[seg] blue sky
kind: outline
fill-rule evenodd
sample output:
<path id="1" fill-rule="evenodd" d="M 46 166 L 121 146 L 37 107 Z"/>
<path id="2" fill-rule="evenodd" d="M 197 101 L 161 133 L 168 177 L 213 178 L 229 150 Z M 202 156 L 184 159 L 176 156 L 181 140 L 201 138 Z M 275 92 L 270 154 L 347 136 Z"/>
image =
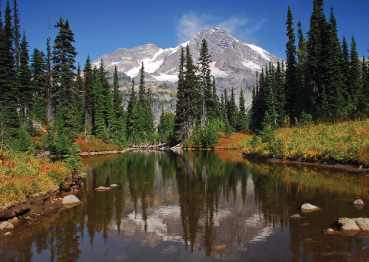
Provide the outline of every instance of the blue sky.
<path id="1" fill-rule="evenodd" d="M 53 27 L 61 16 L 68 20 L 75 35 L 75 46 L 78 53 L 76 60 L 83 66 L 89 53 L 92 61 L 107 53 L 111 53 L 120 48 L 130 48 L 148 43 L 152 43 L 161 48 L 174 47 L 183 42 L 191 39 L 199 30 L 218 26 L 241 41 L 258 45 L 271 53 L 285 59 L 286 29 L 285 25 L 288 5 L 291 7 L 296 27 L 299 18 L 305 34 L 308 30 L 310 17 L 312 12 L 312 0 L 287 0 L 283 1 L 269 0 L 205 0 L 170 1 L 158 0 L 143 1 L 137 0 L 65 0 L 61 1 L 49 0 L 17 0 L 21 22 L 21 29 L 25 31 L 31 52 L 35 48 L 45 51 L 48 34 L 49 17 L 52 25 L 51 38 L 53 42 L 57 33 L 57 29 Z M 338 25 L 338 32 L 340 40 L 344 34 L 349 43 L 353 34 L 357 43 L 359 56 L 368 58 L 369 40 L 369 0 L 325 0 L 325 12 L 328 19 L 331 5 L 333 6 Z M 6 0 L 0 0 L 3 17 L 6 4 Z M 14 0 L 10 0 L 11 7 Z"/>

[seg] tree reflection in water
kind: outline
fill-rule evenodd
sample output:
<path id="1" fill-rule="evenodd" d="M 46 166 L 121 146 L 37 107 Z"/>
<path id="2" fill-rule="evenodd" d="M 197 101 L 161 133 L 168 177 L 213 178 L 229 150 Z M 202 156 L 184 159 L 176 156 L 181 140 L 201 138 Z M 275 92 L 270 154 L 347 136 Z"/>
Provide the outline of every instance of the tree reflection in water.
<path id="1" fill-rule="evenodd" d="M 278 258 L 297 261 L 304 260 L 324 260 L 324 254 L 333 252 L 342 260 L 347 252 L 360 257 L 361 247 L 369 244 L 367 239 L 337 236 L 331 241 L 333 237 L 321 234 L 321 230 L 330 227 L 333 221 L 348 214 L 352 217 L 368 216 L 366 209 L 354 209 L 350 204 L 351 200 L 364 195 L 369 187 L 367 179 L 315 168 L 311 169 L 249 161 L 237 156 L 238 152 L 209 152 L 185 152 L 179 155 L 160 152 L 131 152 L 120 155 L 89 157 L 84 159 L 88 174 L 82 196 L 83 204 L 28 227 L 19 234 L 13 234 L 12 243 L 18 254 L 12 260 L 17 261 L 43 260 L 48 261 L 94 261 L 124 258 L 153 260 L 180 253 L 184 256 L 200 251 L 205 258 L 230 258 L 242 261 L 246 257 L 258 260 Z M 323 210 L 312 214 L 302 214 L 303 219 L 290 221 L 286 217 L 299 212 L 298 207 L 305 202 L 310 202 L 323 208 Z M 112 183 L 122 185 L 107 192 L 95 192 L 95 187 L 108 186 Z M 168 248 L 162 246 L 169 241 L 171 243 L 183 243 L 183 252 L 172 245 Z M 142 247 L 153 247 L 145 252 L 138 252 Z M 133 242 L 140 244 L 132 249 Z M 265 252 L 258 252 L 261 247 Z"/>

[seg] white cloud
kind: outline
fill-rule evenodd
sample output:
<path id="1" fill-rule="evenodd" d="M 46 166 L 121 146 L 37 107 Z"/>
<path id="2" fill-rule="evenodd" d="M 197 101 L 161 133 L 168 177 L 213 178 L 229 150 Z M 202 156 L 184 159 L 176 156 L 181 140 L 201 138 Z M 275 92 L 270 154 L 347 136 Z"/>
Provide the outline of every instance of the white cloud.
<path id="1" fill-rule="evenodd" d="M 224 19 L 219 17 L 204 15 L 198 15 L 192 12 L 183 15 L 179 21 L 177 28 L 177 34 L 179 43 L 182 43 L 191 40 L 199 31 L 203 30 L 207 30 L 214 27 L 218 27 L 224 30 L 231 35 L 245 42 L 249 43 L 253 43 L 258 42 L 253 35 L 256 32 L 260 30 L 265 21 L 263 20 L 256 22 L 251 21 L 247 18 L 234 16 Z"/>

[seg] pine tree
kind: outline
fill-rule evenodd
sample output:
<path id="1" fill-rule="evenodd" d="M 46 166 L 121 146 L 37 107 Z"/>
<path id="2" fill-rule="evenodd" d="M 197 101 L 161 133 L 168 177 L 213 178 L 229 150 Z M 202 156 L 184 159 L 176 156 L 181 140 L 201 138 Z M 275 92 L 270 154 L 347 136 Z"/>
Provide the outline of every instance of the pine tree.
<path id="1" fill-rule="evenodd" d="M 31 57 L 31 68 L 30 66 L 31 71 L 32 87 L 34 94 L 34 111 L 33 109 L 35 119 L 43 123 L 47 123 L 47 118 L 46 103 L 47 97 L 46 88 L 47 76 L 46 67 L 45 54 L 41 51 L 35 48 Z"/>
<path id="2" fill-rule="evenodd" d="M 54 48 L 52 60 L 53 62 L 53 81 L 55 93 L 54 97 L 56 104 L 57 116 L 58 128 L 67 136 L 74 136 L 76 131 L 78 130 L 78 101 L 74 78 L 76 74 L 72 71 L 76 69 L 74 64 L 77 53 L 73 45 L 74 41 L 74 34 L 70 28 L 68 20 L 64 21 L 61 17 L 59 21 L 54 27 L 59 28 L 59 32 L 54 41 Z"/>
<path id="3" fill-rule="evenodd" d="M 359 105 L 360 110 L 364 111 L 365 109 L 368 110 L 369 108 L 369 73 L 368 64 L 364 57 L 363 56 L 362 65 L 362 71 L 361 69 L 362 75 L 362 100 L 358 101 L 360 102 Z"/>
<path id="4" fill-rule="evenodd" d="M 348 88 L 349 95 L 352 97 L 352 104 L 351 109 L 354 110 L 362 110 L 362 108 L 359 108 L 359 101 L 362 101 L 362 87 L 360 79 L 361 75 L 360 68 L 360 61 L 358 57 L 357 49 L 356 44 L 354 37 L 352 37 L 351 47 L 350 54 L 350 66 L 348 74 L 350 80 Z"/>
<path id="5" fill-rule="evenodd" d="M 139 87 L 138 100 L 139 100 L 142 107 L 144 107 L 146 102 L 146 96 L 145 79 L 144 64 L 143 61 L 141 66 L 140 73 L 140 80 Z"/>
<path id="6" fill-rule="evenodd" d="M 299 91 L 298 82 L 297 75 L 298 77 L 298 72 L 296 58 L 295 56 L 296 54 L 295 37 L 293 25 L 293 19 L 291 10 L 288 7 L 287 22 L 286 21 L 287 29 L 287 33 L 288 41 L 286 45 L 286 64 L 287 62 L 285 87 L 286 99 L 285 110 L 288 115 L 292 118 L 300 115 L 300 110 L 299 105 L 297 102 L 301 95 Z"/>
<path id="7" fill-rule="evenodd" d="M 246 112 L 245 101 L 242 88 L 241 87 L 240 92 L 239 109 L 237 123 L 236 122 L 236 127 L 237 131 L 245 131 L 248 129 L 247 126 L 247 117 Z"/>
<path id="8" fill-rule="evenodd" d="M 119 141 L 123 144 L 126 140 L 126 128 L 124 110 L 122 103 L 123 103 L 123 97 L 120 91 L 119 90 L 119 82 L 117 68 L 115 65 L 115 67 L 113 79 L 113 97 L 114 111 L 116 122 L 116 124 L 115 139 Z"/>
<path id="9" fill-rule="evenodd" d="M 238 116 L 238 109 L 235 100 L 235 96 L 233 86 L 231 90 L 231 95 L 229 103 L 228 112 L 228 118 L 229 122 L 233 129 L 236 129 L 236 127 Z"/>
<path id="10" fill-rule="evenodd" d="M 0 111 L 1 109 L 0 117 L 1 131 L 4 135 L 4 127 L 6 127 L 10 136 L 17 136 L 17 129 L 19 128 L 20 122 L 19 116 L 17 112 L 18 106 L 19 89 L 16 83 L 16 79 L 15 62 L 13 50 L 13 35 L 12 24 L 11 11 L 8 0 L 5 12 L 5 20 L 4 27 L 0 26 L 1 30 L 0 35 L 1 35 L 0 44 L 0 85 L 2 92 L 1 97 Z M 1 15 L 0 18 L 1 21 Z"/>
<path id="11" fill-rule="evenodd" d="M 342 49 L 341 66 L 343 81 L 342 93 L 347 106 L 351 103 L 352 99 L 349 90 L 349 84 L 350 80 L 349 77 L 350 59 L 347 41 L 346 42 L 345 36 L 343 36 L 342 45 Z"/>
<path id="12" fill-rule="evenodd" d="M 23 37 L 20 46 L 20 62 L 18 72 L 19 70 L 19 80 L 18 82 L 20 94 L 19 97 L 19 102 L 24 126 L 26 121 L 27 117 L 30 117 L 29 113 L 34 108 L 32 108 L 34 101 L 34 90 L 31 84 L 31 71 L 29 67 L 29 61 L 28 44 L 26 40 L 25 34 L 23 31 Z"/>
<path id="13" fill-rule="evenodd" d="M 326 89 L 327 100 L 328 106 L 328 111 L 332 114 L 336 116 L 340 115 L 344 109 L 344 99 L 342 94 L 343 86 L 343 78 L 342 74 L 341 61 L 342 53 L 339 40 L 337 34 L 337 27 L 335 18 L 333 12 L 333 8 L 331 8 L 330 24 L 328 24 L 329 38 L 326 45 L 326 63 L 325 61 L 326 69 L 322 81 L 325 85 Z"/>
<path id="14" fill-rule="evenodd" d="M 133 134 L 133 109 L 136 103 L 137 98 L 136 93 L 134 89 L 135 85 L 135 81 L 132 78 L 131 93 L 128 103 L 127 110 L 126 122 L 127 134 L 128 136 L 132 136 Z"/>
<path id="15" fill-rule="evenodd" d="M 84 70 L 84 120 L 85 118 L 84 126 L 84 130 L 85 134 L 91 134 L 92 130 L 92 126 L 91 125 L 93 120 L 92 119 L 94 105 L 93 107 L 92 81 L 91 83 L 92 77 L 92 70 L 90 61 L 90 57 L 88 56 L 86 60 L 85 66 L 83 72 Z"/>
<path id="16" fill-rule="evenodd" d="M 48 122 L 52 123 L 53 117 L 53 110 L 54 106 L 52 94 L 52 62 L 51 43 L 51 38 L 50 33 L 51 29 L 50 22 L 50 18 L 49 20 L 49 36 L 47 39 L 47 59 L 46 57 L 47 65 L 47 70 L 46 87 L 45 94 L 46 92 L 47 116 Z"/>
<path id="17" fill-rule="evenodd" d="M 184 67 L 185 63 L 184 50 L 182 46 L 181 49 L 179 64 L 179 70 L 177 88 L 177 98 L 175 116 L 175 137 L 177 141 L 179 141 L 183 142 L 185 134 L 185 113 L 184 109 L 185 104 L 184 95 Z"/>
<path id="18" fill-rule="evenodd" d="M 192 135 L 193 130 L 195 126 L 195 118 L 199 119 L 200 112 L 199 97 L 198 91 L 199 89 L 198 80 L 198 76 L 196 75 L 197 67 L 194 65 L 191 53 L 188 44 L 186 48 L 185 62 L 186 60 L 185 67 L 184 75 L 183 92 L 183 105 L 185 124 L 183 134 L 183 141 L 188 137 Z"/>
<path id="19" fill-rule="evenodd" d="M 17 71 L 20 65 L 20 57 L 21 49 L 20 44 L 21 38 L 20 27 L 20 23 L 18 7 L 17 2 L 16 0 L 13 0 L 13 6 L 14 4 L 13 13 L 13 18 L 14 24 L 13 28 L 14 46 L 14 51 L 16 63 L 16 69 Z"/>

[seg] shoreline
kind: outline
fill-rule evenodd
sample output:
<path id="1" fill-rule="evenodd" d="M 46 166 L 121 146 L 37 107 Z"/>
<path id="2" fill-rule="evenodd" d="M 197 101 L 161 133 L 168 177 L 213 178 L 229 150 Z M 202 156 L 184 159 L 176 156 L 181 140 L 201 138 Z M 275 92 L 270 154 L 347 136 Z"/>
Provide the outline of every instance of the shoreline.
<path id="1" fill-rule="evenodd" d="M 300 160 L 288 159 L 268 158 L 264 158 L 259 156 L 253 155 L 248 155 L 241 153 L 243 154 L 240 154 L 243 158 L 253 160 L 263 161 L 274 164 L 283 164 L 303 166 L 321 167 L 344 171 L 351 173 L 360 174 L 362 174 L 368 177 L 369 177 L 369 168 L 364 167 L 364 165 L 358 164 L 357 165 L 353 164 L 348 164 L 336 161 L 330 161 L 321 163 L 319 162 L 306 161 L 299 159 Z"/>

